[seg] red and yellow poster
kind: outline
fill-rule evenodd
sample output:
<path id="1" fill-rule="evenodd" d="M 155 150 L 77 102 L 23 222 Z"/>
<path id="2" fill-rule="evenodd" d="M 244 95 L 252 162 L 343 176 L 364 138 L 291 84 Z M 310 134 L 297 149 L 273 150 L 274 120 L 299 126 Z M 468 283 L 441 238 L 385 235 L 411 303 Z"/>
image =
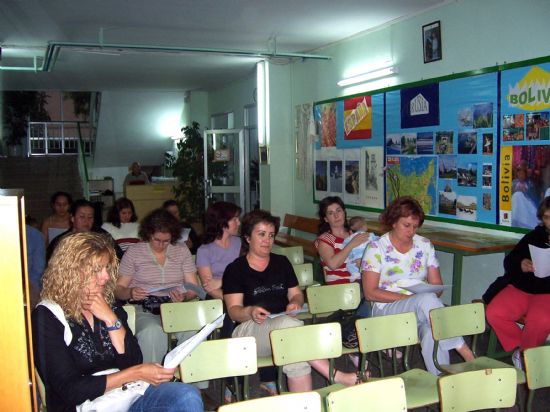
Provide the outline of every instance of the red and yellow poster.
<path id="1" fill-rule="evenodd" d="M 344 140 L 369 139 L 372 137 L 372 105 L 371 96 L 366 96 L 356 97 L 344 100 Z"/>

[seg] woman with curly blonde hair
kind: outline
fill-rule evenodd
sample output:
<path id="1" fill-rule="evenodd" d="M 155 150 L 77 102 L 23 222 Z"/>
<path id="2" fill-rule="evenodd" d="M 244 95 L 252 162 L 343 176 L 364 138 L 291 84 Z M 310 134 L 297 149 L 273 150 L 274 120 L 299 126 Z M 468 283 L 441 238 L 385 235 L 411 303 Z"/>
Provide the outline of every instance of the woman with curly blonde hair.
<path id="1" fill-rule="evenodd" d="M 114 303 L 114 291 L 117 275 L 117 259 L 110 240 L 104 235 L 87 232 L 68 235 L 59 242 L 49 263 L 43 278 L 42 300 L 32 314 L 33 336 L 35 363 L 45 385 L 48 411 L 74 411 L 77 406 L 100 397 L 111 390 L 133 381 L 141 380 L 150 384 L 146 391 L 127 409 L 132 412 L 149 410 L 168 411 L 202 411 L 202 402 L 198 391 L 190 385 L 170 382 L 176 369 L 167 369 L 158 364 L 142 363 L 142 355 L 136 339 L 128 327 L 126 312 Z M 115 373 L 98 375 L 96 373 L 115 368 Z"/>

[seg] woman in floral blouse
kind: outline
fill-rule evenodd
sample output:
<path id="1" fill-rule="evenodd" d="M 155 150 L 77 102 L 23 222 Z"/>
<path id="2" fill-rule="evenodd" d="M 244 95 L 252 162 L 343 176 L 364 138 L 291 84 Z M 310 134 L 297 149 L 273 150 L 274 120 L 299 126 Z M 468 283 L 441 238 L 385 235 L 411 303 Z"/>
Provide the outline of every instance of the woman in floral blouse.
<path id="1" fill-rule="evenodd" d="M 429 310 L 444 306 L 436 293 L 422 293 L 414 294 L 403 288 L 420 282 L 437 285 L 442 284 L 438 261 L 432 244 L 428 239 L 416 234 L 417 229 L 421 226 L 424 220 L 424 213 L 419 203 L 412 197 L 407 196 L 396 199 L 382 214 L 379 219 L 390 230 L 378 240 L 370 242 L 364 255 L 362 263 L 362 279 L 365 298 L 374 303 L 372 316 L 379 316 L 399 313 L 416 312 L 423 357 L 428 371 L 435 375 L 440 374 L 433 362 L 432 354 L 434 344 L 430 325 Z M 438 352 L 438 360 L 440 364 L 449 364 L 449 350 L 456 349 L 465 360 L 471 360 L 474 356 L 462 337 L 458 337 L 441 341 Z"/>

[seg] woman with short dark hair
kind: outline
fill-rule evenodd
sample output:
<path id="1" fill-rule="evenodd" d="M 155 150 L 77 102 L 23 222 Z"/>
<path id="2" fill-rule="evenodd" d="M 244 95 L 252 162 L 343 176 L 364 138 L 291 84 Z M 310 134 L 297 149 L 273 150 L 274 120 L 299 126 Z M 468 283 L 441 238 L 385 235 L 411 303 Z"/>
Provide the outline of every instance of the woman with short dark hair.
<path id="1" fill-rule="evenodd" d="M 423 224 L 425 216 L 421 206 L 415 199 L 409 196 L 403 196 L 393 201 L 380 216 L 380 220 L 389 231 L 378 239 L 370 242 L 367 246 L 362 263 L 362 276 L 363 288 L 366 299 L 374 303 L 372 310 L 373 316 L 377 316 L 409 312 L 416 312 L 423 359 L 429 372 L 436 375 L 440 374 L 433 361 L 433 341 L 429 316 L 429 311 L 444 306 L 436 293 L 413 293 L 403 288 L 421 282 L 436 285 L 442 284 L 439 266 L 434 247 L 428 239 L 416 234 L 417 229 Z M 462 336 L 441 341 L 437 354 L 437 358 L 440 364 L 449 364 L 449 350 L 456 349 L 465 360 L 472 360 L 474 356 Z"/>
<path id="2" fill-rule="evenodd" d="M 181 227 L 177 219 L 168 212 L 162 209 L 156 209 L 149 213 L 142 221 L 139 232 L 142 242 L 131 245 L 125 253 L 121 261 L 115 294 L 118 299 L 125 300 L 132 300 L 136 304 L 136 334 L 146 362 L 161 362 L 167 351 L 167 337 L 162 329 L 160 315 L 156 310 L 161 303 L 186 301 L 196 297 L 194 292 L 187 290 L 185 283 L 197 285 L 196 268 L 191 254 L 186 245 L 176 243 L 180 235 Z M 194 333 L 177 333 L 180 344 Z"/>

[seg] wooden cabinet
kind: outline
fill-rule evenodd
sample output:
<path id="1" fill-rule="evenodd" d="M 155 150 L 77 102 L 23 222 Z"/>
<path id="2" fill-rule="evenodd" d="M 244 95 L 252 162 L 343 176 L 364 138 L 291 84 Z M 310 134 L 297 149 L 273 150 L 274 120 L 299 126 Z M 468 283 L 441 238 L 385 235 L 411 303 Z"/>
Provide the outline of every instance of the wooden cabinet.
<path id="1" fill-rule="evenodd" d="M 13 411 L 24 412 L 37 410 L 36 399 L 33 389 L 35 385 L 30 316 L 30 306 L 28 288 L 28 278 L 26 264 L 26 249 L 24 196 L 22 190 L 0 190 L 0 249 L 1 253 L 0 290 L 2 313 L 0 317 L 0 330 L 2 334 L 0 341 L 0 411 Z"/>
<path id="2" fill-rule="evenodd" d="M 157 208 L 161 208 L 164 201 L 174 198 L 173 187 L 173 183 L 158 183 L 143 185 L 129 185 L 125 187 L 126 195 L 133 203 L 139 220 L 146 216 L 149 212 Z"/>

